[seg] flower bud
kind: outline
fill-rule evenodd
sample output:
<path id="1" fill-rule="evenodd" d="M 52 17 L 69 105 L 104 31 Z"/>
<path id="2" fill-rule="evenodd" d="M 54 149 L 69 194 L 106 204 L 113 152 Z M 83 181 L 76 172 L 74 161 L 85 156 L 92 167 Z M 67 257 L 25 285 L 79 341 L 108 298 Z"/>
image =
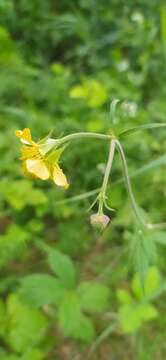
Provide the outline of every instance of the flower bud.
<path id="1" fill-rule="evenodd" d="M 110 221 L 110 219 L 107 215 L 103 214 L 99 215 L 101 214 L 96 213 L 96 214 L 91 215 L 90 220 L 91 225 L 98 228 L 102 230 L 105 228 L 106 228 Z"/>

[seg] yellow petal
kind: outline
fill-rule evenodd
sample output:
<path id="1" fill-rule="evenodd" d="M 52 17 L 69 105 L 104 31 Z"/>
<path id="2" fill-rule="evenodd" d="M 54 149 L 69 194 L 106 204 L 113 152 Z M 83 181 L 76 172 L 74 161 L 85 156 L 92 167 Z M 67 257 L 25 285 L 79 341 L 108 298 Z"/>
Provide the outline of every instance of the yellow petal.
<path id="1" fill-rule="evenodd" d="M 42 160 L 29 159 L 27 160 L 26 161 L 26 167 L 27 171 L 39 178 L 43 180 L 47 180 L 49 177 L 49 172 L 46 166 Z"/>
<path id="2" fill-rule="evenodd" d="M 20 139 L 23 144 L 27 144 L 29 145 L 33 143 L 31 133 L 29 128 L 24 128 L 23 131 L 19 130 L 18 131 L 17 129 L 15 133 L 18 138 L 20 138 Z"/>
<path id="3" fill-rule="evenodd" d="M 53 181 L 54 181 L 56 185 L 61 186 L 67 188 L 68 188 L 69 184 L 68 185 L 67 179 L 61 168 L 56 164 L 54 167 L 53 172 Z"/>

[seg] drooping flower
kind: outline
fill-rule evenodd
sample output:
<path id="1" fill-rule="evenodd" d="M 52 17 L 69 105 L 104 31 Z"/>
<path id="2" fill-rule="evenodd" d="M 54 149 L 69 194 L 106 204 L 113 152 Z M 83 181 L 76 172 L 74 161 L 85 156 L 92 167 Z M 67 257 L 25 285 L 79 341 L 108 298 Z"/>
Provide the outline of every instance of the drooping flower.
<path id="1" fill-rule="evenodd" d="M 69 186 L 67 179 L 65 175 L 59 165 L 59 159 L 64 149 L 64 147 L 54 149 L 46 151 L 47 145 L 44 150 L 43 142 L 41 141 L 37 143 L 32 140 L 31 132 L 29 128 L 25 128 L 22 130 L 16 130 L 16 135 L 20 140 L 23 145 L 21 152 L 22 156 L 21 157 L 24 171 L 38 178 L 43 180 L 52 179 L 56 185 L 66 188 Z"/>

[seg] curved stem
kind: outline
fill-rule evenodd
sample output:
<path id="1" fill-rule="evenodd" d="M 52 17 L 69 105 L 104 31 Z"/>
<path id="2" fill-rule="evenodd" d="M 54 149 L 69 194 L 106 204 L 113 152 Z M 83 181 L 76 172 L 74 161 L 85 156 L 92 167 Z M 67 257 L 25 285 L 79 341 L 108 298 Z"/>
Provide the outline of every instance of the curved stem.
<path id="1" fill-rule="evenodd" d="M 131 184 L 129 176 L 127 164 L 124 152 L 122 147 L 119 141 L 117 140 L 116 139 L 116 143 L 122 162 L 123 169 L 126 185 L 131 202 L 132 207 L 138 221 L 145 227 L 146 227 L 146 223 L 140 214 L 140 212 L 137 204 L 133 193 Z"/>
<path id="2" fill-rule="evenodd" d="M 134 212 L 137 219 L 141 224 L 144 227 L 149 230 L 161 229 L 166 228 L 166 223 L 162 223 L 156 224 L 147 223 L 141 215 L 136 201 L 133 193 L 129 175 L 128 170 L 126 159 L 123 149 L 119 141 L 117 140 L 115 140 L 119 153 L 121 157 L 123 168 L 125 180 L 128 192 L 131 202 L 132 207 Z"/>
<path id="3" fill-rule="evenodd" d="M 150 124 L 140 125 L 140 126 L 129 129 L 123 131 L 119 134 L 119 138 L 124 137 L 122 136 L 126 136 L 139 131 L 145 130 L 149 130 L 155 128 L 157 128 L 166 127 L 166 123 L 152 123 Z"/>
<path id="4" fill-rule="evenodd" d="M 57 146 L 61 145 L 72 140 L 75 140 L 83 138 L 91 138 L 105 140 L 109 140 L 114 136 L 110 135 L 107 135 L 98 133 L 88 132 L 78 132 L 80 133 L 75 133 L 67 135 L 59 139 L 49 139 L 48 142 L 53 147 L 54 145 Z"/>

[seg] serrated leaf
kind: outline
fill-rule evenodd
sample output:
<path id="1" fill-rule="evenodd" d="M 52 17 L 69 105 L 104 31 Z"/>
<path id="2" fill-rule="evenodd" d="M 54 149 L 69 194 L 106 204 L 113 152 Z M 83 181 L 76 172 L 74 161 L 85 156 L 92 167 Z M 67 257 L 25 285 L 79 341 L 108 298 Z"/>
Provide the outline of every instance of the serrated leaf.
<path id="1" fill-rule="evenodd" d="M 21 287 L 19 293 L 19 294 L 24 301 L 33 307 L 37 308 L 47 304 L 58 304 L 64 294 L 65 290 L 62 285 L 60 281 L 54 277 L 50 275 L 44 274 L 34 274 L 24 277 L 21 281 Z"/>
<path id="2" fill-rule="evenodd" d="M 65 287 L 67 288 L 71 288 L 75 286 L 76 284 L 76 274 L 73 262 L 71 260 L 68 256 L 63 254 L 57 250 L 47 246 L 47 247 L 44 248 L 46 249 L 48 256 L 48 265 L 49 263 L 51 269 L 59 278 L 62 282 Z"/>
<path id="3" fill-rule="evenodd" d="M 81 308 L 84 310 L 99 312 L 100 312 L 107 308 L 110 292 L 108 288 L 108 287 L 99 283 L 91 282 L 85 282 L 81 283 L 78 289 L 78 292 L 80 296 L 80 300 Z"/>
<path id="4" fill-rule="evenodd" d="M 59 312 L 59 319 L 60 325 L 63 330 L 65 335 L 68 336 L 88 342 L 92 340 L 94 336 L 94 330 L 92 322 L 86 317 L 81 313 L 80 300 L 78 295 L 74 292 L 69 292 L 65 297 L 63 301 L 60 305 Z"/>

